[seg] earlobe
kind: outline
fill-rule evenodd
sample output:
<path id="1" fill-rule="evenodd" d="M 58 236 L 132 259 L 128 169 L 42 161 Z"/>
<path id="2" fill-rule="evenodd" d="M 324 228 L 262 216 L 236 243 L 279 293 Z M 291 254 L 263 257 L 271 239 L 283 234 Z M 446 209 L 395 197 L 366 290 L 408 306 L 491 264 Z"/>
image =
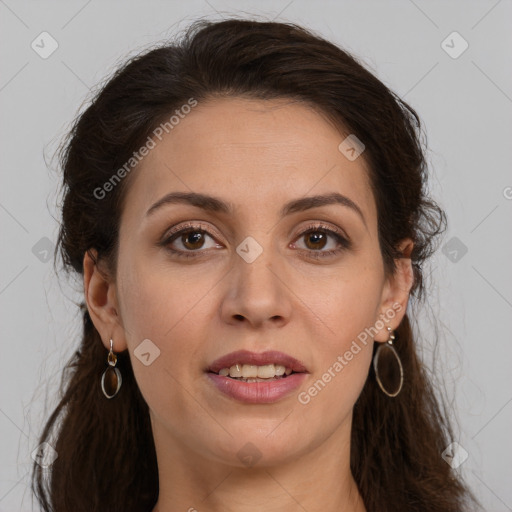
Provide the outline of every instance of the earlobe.
<path id="1" fill-rule="evenodd" d="M 126 344 L 123 330 L 119 322 L 118 307 L 116 296 L 116 285 L 105 270 L 100 268 L 101 262 L 98 261 L 96 249 L 91 249 L 85 252 L 83 262 L 84 290 L 85 300 L 87 304 L 89 314 L 94 325 L 99 333 L 105 348 L 110 349 L 110 339 L 113 339 L 117 351 L 122 351 L 126 349 Z"/>
<path id="2" fill-rule="evenodd" d="M 411 254 L 413 246 L 413 242 L 409 239 L 404 239 L 398 248 L 403 256 L 395 260 L 396 269 L 393 275 L 388 279 L 384 288 L 379 317 L 384 326 L 374 337 L 375 341 L 386 342 L 389 337 L 387 326 L 395 330 L 401 322 L 406 312 L 410 291 L 414 282 L 414 275 L 412 265 Z"/>

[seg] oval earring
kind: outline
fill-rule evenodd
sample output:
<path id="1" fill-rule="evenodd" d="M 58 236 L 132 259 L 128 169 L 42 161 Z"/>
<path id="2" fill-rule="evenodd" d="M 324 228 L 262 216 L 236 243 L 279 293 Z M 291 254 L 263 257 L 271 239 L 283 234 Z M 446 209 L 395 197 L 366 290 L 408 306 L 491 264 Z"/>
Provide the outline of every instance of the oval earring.
<path id="1" fill-rule="evenodd" d="M 118 393 L 122 383 L 122 377 L 119 369 L 115 367 L 117 361 L 117 357 L 113 351 L 113 340 L 110 338 L 110 350 L 107 359 L 109 366 L 103 373 L 101 379 L 101 389 L 106 398 L 111 399 Z"/>
<path id="2" fill-rule="evenodd" d="M 373 361 L 373 365 L 375 372 L 377 382 L 382 391 L 389 397 L 396 397 L 401 391 L 403 383 L 403 368 L 400 358 L 393 345 L 393 341 L 395 336 L 391 328 L 387 327 L 389 334 L 389 338 L 386 343 L 381 343 L 377 349 Z M 386 352 L 395 358 L 397 365 L 394 371 L 393 369 L 393 365 L 390 358 L 385 366 L 385 372 L 379 371 L 379 361 L 386 357 Z M 394 385 L 391 392 L 385 388 L 383 381 L 388 380 L 395 384 Z"/>

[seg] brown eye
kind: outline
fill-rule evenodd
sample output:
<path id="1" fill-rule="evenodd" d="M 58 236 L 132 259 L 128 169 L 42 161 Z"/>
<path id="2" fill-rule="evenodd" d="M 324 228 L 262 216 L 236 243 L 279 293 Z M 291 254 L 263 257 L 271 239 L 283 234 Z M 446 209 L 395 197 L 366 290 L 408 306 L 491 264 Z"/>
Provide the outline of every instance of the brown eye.
<path id="1" fill-rule="evenodd" d="M 160 244 L 167 248 L 173 255 L 187 257 L 193 257 L 202 255 L 207 252 L 205 249 L 221 247 L 209 233 L 208 231 L 200 226 L 186 225 L 180 229 L 176 230 L 166 239 Z M 209 246 L 207 244 L 209 238 L 210 240 Z"/>
<path id="2" fill-rule="evenodd" d="M 312 225 L 302 232 L 293 246 L 308 257 L 316 259 L 338 256 L 342 251 L 350 249 L 353 246 L 349 239 L 345 236 L 341 230 L 329 228 L 321 224 L 319 225 Z"/>
<path id="3" fill-rule="evenodd" d="M 320 231 L 314 231 L 308 233 L 304 235 L 306 241 L 306 245 L 308 249 L 315 250 L 322 249 L 326 246 L 328 236 L 324 232 Z"/>
<path id="4" fill-rule="evenodd" d="M 186 233 L 181 234 L 181 241 L 184 247 L 191 250 L 199 249 L 203 246 L 205 241 L 204 238 L 204 233 L 199 231 L 191 231 Z"/>

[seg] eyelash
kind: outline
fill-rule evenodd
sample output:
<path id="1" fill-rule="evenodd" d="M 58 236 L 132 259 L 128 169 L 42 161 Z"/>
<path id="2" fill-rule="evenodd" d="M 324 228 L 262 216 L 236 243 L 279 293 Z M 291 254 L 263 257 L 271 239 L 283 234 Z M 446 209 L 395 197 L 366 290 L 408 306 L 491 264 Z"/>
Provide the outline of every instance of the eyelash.
<path id="1" fill-rule="evenodd" d="M 328 227 L 322 224 L 311 224 L 303 231 L 298 235 L 297 240 L 306 235 L 313 233 L 320 232 L 331 236 L 340 244 L 340 248 L 328 250 L 328 251 L 300 249 L 297 250 L 302 253 L 307 252 L 309 257 L 316 259 L 332 256 L 340 253 L 345 250 L 351 249 L 352 245 L 350 241 L 339 231 Z M 194 258 L 199 257 L 199 253 L 207 252 L 202 250 L 192 251 L 183 251 L 170 248 L 168 245 L 180 236 L 189 233 L 202 233 L 206 234 L 212 238 L 214 238 L 204 226 L 199 224 L 186 224 L 180 229 L 175 231 L 171 231 L 169 235 L 160 245 L 163 246 L 174 255 L 181 258 Z"/>

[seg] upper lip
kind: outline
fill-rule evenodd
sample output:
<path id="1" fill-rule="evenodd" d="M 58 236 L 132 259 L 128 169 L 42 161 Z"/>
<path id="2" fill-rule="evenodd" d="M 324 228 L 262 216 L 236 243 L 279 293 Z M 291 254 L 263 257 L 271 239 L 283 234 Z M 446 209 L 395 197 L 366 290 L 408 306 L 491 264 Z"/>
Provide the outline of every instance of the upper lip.
<path id="1" fill-rule="evenodd" d="M 246 350 L 239 350 L 220 357 L 210 364 L 206 371 L 217 373 L 224 368 L 229 368 L 236 364 L 247 364 L 261 366 L 271 364 L 281 365 L 291 369 L 293 372 L 309 373 L 305 366 L 298 360 L 287 354 L 277 351 L 266 351 L 261 353 L 257 353 Z"/>

